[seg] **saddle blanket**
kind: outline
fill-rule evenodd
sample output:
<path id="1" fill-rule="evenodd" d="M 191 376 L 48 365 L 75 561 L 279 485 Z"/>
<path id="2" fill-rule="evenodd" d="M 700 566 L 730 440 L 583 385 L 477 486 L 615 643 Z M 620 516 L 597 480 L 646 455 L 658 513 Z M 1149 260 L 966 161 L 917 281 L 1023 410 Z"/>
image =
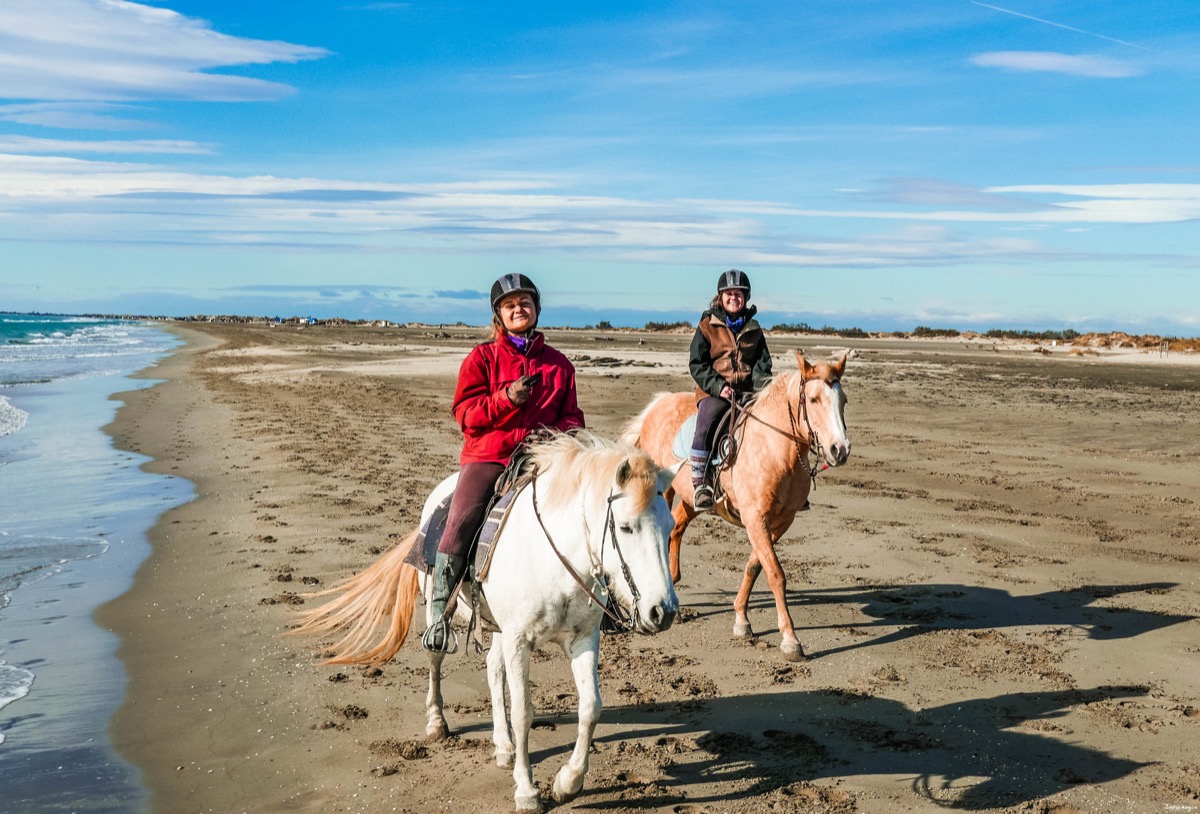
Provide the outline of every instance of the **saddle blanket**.
<path id="1" fill-rule="evenodd" d="M 686 461 L 690 460 L 691 449 L 695 434 L 698 415 L 693 413 L 680 427 L 673 440 L 672 447 L 672 453 L 676 458 Z M 714 444 L 717 448 L 713 452 L 709 462 L 712 467 L 718 466 L 722 461 L 723 456 L 720 451 L 721 444 Z"/>
<path id="2" fill-rule="evenodd" d="M 470 576 L 476 580 L 483 579 L 499 532 L 516 497 L 522 489 L 523 485 L 506 490 L 492 505 L 473 545 L 473 565 Z M 443 535 L 453 495 L 453 491 L 439 503 L 419 532 L 416 541 L 405 558 L 405 562 L 420 571 L 429 571 L 434 566 L 438 545 Z"/>

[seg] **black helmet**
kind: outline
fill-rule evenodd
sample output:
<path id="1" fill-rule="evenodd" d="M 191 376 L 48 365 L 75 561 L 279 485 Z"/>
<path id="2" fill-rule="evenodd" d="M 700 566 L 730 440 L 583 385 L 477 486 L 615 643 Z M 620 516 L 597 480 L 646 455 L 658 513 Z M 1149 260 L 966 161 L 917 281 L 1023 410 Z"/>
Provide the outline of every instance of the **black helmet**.
<path id="1" fill-rule="evenodd" d="M 751 289 L 750 279 L 746 273 L 737 269 L 731 269 L 722 273 L 718 280 L 717 287 L 718 293 L 731 289 L 741 289 L 745 291 L 745 297 L 749 300 Z"/>
<path id="2" fill-rule="evenodd" d="M 515 273 L 505 275 L 496 280 L 491 287 L 491 302 L 493 311 L 497 310 L 499 302 L 503 297 L 513 293 L 529 293 L 534 301 L 535 307 L 539 313 L 541 309 L 540 300 L 540 293 L 537 287 L 530 278 L 523 274 Z"/>

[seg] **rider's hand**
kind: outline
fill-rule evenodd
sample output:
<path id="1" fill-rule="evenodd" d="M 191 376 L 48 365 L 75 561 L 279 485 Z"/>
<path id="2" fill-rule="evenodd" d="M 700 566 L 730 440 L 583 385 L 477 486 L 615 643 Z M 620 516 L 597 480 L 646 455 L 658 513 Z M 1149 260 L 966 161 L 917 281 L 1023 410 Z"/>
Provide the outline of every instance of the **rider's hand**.
<path id="1" fill-rule="evenodd" d="M 731 399 L 733 397 L 734 393 L 733 389 L 729 385 L 725 385 L 720 392 L 720 397 L 727 400 Z"/>
<path id="2" fill-rule="evenodd" d="M 527 402 L 531 395 L 534 385 L 541 377 L 533 375 L 522 377 L 513 382 L 507 389 L 506 393 L 510 401 L 514 404 L 520 406 Z"/>

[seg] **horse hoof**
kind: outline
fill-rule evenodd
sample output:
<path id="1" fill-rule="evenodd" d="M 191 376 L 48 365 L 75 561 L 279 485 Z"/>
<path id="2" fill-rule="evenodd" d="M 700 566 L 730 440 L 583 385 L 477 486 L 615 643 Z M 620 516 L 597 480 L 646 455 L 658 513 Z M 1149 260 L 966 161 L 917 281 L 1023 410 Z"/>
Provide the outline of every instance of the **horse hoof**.
<path id="1" fill-rule="evenodd" d="M 755 637 L 749 624 L 735 624 L 733 630 L 733 638 L 740 640 L 751 640 Z"/>
<path id="2" fill-rule="evenodd" d="M 496 751 L 494 755 L 496 765 L 500 768 L 512 768 L 515 757 L 515 752 L 506 752 Z"/>
<path id="3" fill-rule="evenodd" d="M 570 770 L 568 766 L 563 766 L 556 775 L 552 789 L 553 799 L 560 804 L 569 802 L 576 798 L 582 789 L 584 781 L 583 776 L 576 776 Z"/>
<path id="4" fill-rule="evenodd" d="M 444 722 L 439 724 L 431 724 L 427 727 L 426 734 L 427 741 L 440 741 L 449 738 L 449 728 Z"/>
<path id="5" fill-rule="evenodd" d="M 785 643 L 781 645 L 781 650 L 785 659 L 790 662 L 799 662 L 804 661 L 806 657 L 802 647 L 798 644 L 793 645 Z"/>
<path id="6" fill-rule="evenodd" d="M 516 811 L 524 813 L 527 812 L 537 812 L 540 814 L 542 807 L 539 797 L 535 794 L 527 797 L 521 796 L 515 796 Z"/>

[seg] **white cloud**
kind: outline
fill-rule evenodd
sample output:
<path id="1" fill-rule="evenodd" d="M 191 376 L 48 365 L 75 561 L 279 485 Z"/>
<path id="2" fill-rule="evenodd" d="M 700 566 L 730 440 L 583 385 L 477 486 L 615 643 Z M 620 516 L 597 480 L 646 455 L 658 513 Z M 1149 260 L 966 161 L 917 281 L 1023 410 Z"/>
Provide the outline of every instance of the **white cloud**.
<path id="1" fill-rule="evenodd" d="M 167 9 L 118 0 L 6 0 L 0 8 L 0 92 L 4 98 L 73 101 L 118 101 L 160 99 L 240 101 L 275 99 L 292 92 L 287 85 L 237 75 L 206 73 L 208 69 L 313 59 L 328 54 L 322 49 L 280 42 L 233 37 L 214 31 L 207 23 Z"/>
<path id="2" fill-rule="evenodd" d="M 212 154 L 213 148 L 209 145 L 183 140 L 160 140 L 88 141 L 0 135 L 0 152 L 43 153 L 78 153 L 82 152 L 124 154 Z"/>
<path id="3" fill-rule="evenodd" d="M 1125 62 L 1102 57 L 1083 55 L 1072 55 L 1055 52 L 1025 51 L 1003 51 L 982 53 L 972 56 L 970 61 L 977 66 L 1004 69 L 1023 72 L 1046 72 L 1093 78 L 1127 78 L 1139 75 L 1144 72 L 1138 67 Z"/>
<path id="4" fill-rule="evenodd" d="M 1173 223 L 1200 218 L 1200 185 L 1164 184 L 1069 186 L 1035 185 L 972 189 L 925 179 L 913 189 L 911 179 L 902 179 L 886 209 L 864 198 L 862 208 L 806 209 L 774 200 L 692 199 L 661 200 L 574 194 L 543 180 L 506 179 L 463 183 L 397 184 L 267 176 L 208 175 L 178 171 L 151 163 L 89 160 L 52 155 L 0 154 L 0 238 L 59 244 L 68 242 L 207 247 L 266 247 L 303 251 L 354 251 L 362 254 L 431 252 L 464 255 L 567 252 L 626 261 L 700 265 L 719 264 L 736 255 L 748 264 L 849 268 L 925 267 L 1078 259 L 1078 250 L 1060 249 L 1027 238 L 956 229 L 956 224 L 1068 228 L 1091 224 Z M 908 223 L 899 229 L 875 234 L 839 225 L 835 237 L 822 237 L 813 224 L 834 219 Z M 188 142 L 147 142 L 163 151 L 192 149 Z M 1018 204 L 1012 209 L 996 203 L 1009 197 Z M 944 208 L 924 212 L 931 202 Z M 49 151 L 54 141 L 38 142 Z"/>

